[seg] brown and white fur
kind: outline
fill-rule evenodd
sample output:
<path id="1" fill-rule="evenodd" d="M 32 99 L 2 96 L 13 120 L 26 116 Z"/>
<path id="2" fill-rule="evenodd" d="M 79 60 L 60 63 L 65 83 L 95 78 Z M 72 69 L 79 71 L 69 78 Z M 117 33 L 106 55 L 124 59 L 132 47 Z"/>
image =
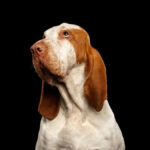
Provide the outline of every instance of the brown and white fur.
<path id="1" fill-rule="evenodd" d="M 106 69 L 103 61 L 98 51 L 91 46 L 89 37 L 86 31 L 82 28 L 76 25 L 64 23 L 62 24 L 51 28 L 44 32 L 44 38 L 34 44 L 31 48 L 33 62 L 35 69 L 42 81 L 42 89 L 39 107 L 39 111 L 42 116 L 38 138 L 36 146 L 36 150 L 125 150 L 124 140 L 122 134 L 107 100 L 107 88 Z"/>

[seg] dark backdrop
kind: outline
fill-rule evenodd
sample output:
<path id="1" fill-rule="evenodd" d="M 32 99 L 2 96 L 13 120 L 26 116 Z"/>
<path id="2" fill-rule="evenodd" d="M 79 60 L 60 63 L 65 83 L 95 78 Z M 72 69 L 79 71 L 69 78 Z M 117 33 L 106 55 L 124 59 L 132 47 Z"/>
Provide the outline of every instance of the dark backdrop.
<path id="1" fill-rule="evenodd" d="M 137 66 L 135 64 L 134 59 L 137 52 L 133 44 L 136 31 L 135 20 L 136 16 L 132 14 L 128 14 L 126 10 L 118 9 L 113 9 L 106 8 L 102 10 L 102 6 L 88 9 L 82 7 L 80 11 L 77 6 L 73 11 L 72 7 L 65 7 L 64 5 L 60 11 L 51 5 L 45 9 L 36 8 L 33 4 L 31 8 L 29 4 L 29 7 L 20 7 L 15 11 L 11 10 L 8 16 L 5 17 L 4 23 L 6 23 L 7 32 L 5 40 L 6 57 L 2 58 L 7 66 L 4 70 L 4 75 L 7 79 L 8 83 L 6 89 L 5 97 L 9 100 L 4 102 L 7 107 L 2 108 L 7 116 L 12 121 L 8 121 L 8 131 L 12 132 L 9 138 L 14 141 L 11 146 L 20 149 L 19 143 L 24 148 L 34 150 L 40 123 L 40 116 L 37 111 L 40 98 L 41 85 L 41 81 L 35 72 L 32 63 L 32 59 L 29 48 L 33 43 L 42 38 L 43 32 L 47 29 L 53 26 L 58 25 L 63 22 L 65 22 L 79 25 L 86 29 L 90 36 L 92 46 L 98 49 L 103 58 L 107 69 L 108 91 L 108 100 L 116 117 L 116 119 L 123 133 L 127 149 L 133 149 L 140 146 L 141 138 L 139 138 L 139 128 L 137 128 L 140 122 L 136 120 L 142 116 L 138 108 L 141 104 L 140 100 L 136 99 L 136 103 L 134 98 L 138 93 L 134 91 L 136 78 L 135 74 L 133 73 Z"/>

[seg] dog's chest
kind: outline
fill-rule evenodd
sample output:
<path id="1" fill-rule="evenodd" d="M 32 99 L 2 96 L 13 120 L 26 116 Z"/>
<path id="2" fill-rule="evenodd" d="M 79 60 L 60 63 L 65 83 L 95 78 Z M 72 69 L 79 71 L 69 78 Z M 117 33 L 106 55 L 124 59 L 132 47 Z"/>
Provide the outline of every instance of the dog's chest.
<path id="1" fill-rule="evenodd" d="M 39 134 L 36 146 L 36 150 L 124 150 L 124 141 L 119 127 L 116 121 L 107 101 L 105 101 L 103 108 L 100 113 L 95 113 L 89 112 L 84 117 L 83 113 L 74 115 L 67 117 L 64 114 L 63 109 L 60 109 L 58 116 L 53 120 L 51 121 L 44 118 L 42 118 L 40 128 Z"/>
<path id="2" fill-rule="evenodd" d="M 114 150 L 111 148 L 113 143 L 112 137 L 113 133 L 109 130 L 110 131 L 105 131 L 105 129 L 95 128 L 97 127 L 92 126 L 89 122 L 85 121 L 84 123 L 80 124 L 80 122 L 76 123 L 68 123 L 66 124 L 62 118 L 61 122 L 57 125 L 58 124 L 50 124 L 50 126 L 47 124 L 42 124 L 41 128 L 40 129 L 39 135 L 37 143 L 36 150 L 86 150 Z"/>

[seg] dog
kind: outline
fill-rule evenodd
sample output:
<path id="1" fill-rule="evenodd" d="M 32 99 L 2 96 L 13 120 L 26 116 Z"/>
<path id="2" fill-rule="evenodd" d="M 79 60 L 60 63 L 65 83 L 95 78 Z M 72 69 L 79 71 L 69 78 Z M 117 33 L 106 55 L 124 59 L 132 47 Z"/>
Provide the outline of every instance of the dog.
<path id="1" fill-rule="evenodd" d="M 122 133 L 116 121 L 113 113 L 107 99 L 107 85 L 106 68 L 101 56 L 97 50 L 90 45 L 90 38 L 87 32 L 81 27 L 76 25 L 65 23 L 51 28 L 44 32 L 44 37 L 31 46 L 30 50 L 31 50 L 34 68 L 39 76 L 42 80 L 42 86 L 40 102 L 38 110 L 42 116 L 38 138 L 35 150 L 125 150 L 125 145 Z"/>

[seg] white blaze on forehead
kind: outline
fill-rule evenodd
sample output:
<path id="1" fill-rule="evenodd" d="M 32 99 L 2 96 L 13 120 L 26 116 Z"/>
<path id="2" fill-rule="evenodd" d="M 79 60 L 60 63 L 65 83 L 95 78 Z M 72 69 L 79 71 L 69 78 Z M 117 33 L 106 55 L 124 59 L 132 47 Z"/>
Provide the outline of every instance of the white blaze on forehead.
<path id="1" fill-rule="evenodd" d="M 62 26 L 66 28 L 67 29 L 81 29 L 81 27 L 77 25 L 65 23 L 63 23 L 59 26 Z"/>
<path id="2" fill-rule="evenodd" d="M 63 26 L 65 30 L 66 29 L 76 29 L 80 30 L 82 28 L 80 26 L 72 24 L 64 23 L 61 24 L 57 26 L 55 26 L 45 31 L 44 35 L 47 37 L 45 38 L 47 38 L 53 35 L 54 37 L 54 34 L 57 38 L 58 33 L 62 28 Z"/>
<path id="3" fill-rule="evenodd" d="M 56 27 L 53 27 L 45 31 L 44 34 L 46 39 L 53 39 L 58 37 L 58 34 L 59 30 L 58 26 L 54 26 Z"/>

